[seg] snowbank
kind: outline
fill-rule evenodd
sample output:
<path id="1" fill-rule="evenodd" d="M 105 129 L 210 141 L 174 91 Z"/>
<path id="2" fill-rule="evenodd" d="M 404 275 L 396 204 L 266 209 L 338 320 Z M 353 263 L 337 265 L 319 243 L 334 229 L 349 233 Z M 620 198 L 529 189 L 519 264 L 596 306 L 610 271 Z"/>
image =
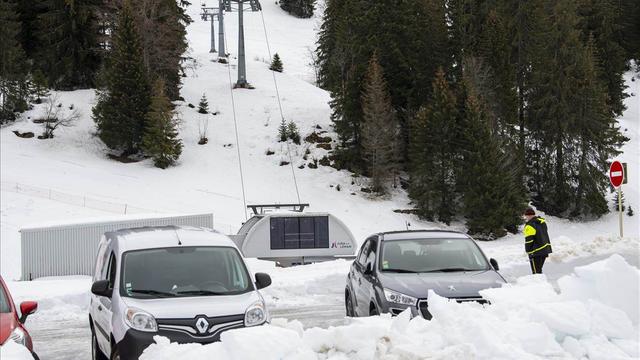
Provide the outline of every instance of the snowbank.
<path id="1" fill-rule="evenodd" d="M 475 303 L 457 304 L 430 292 L 430 310 L 434 315 L 432 322 L 419 318 L 410 319 L 407 311 L 396 318 L 385 315 L 377 317 L 352 319 L 349 325 L 336 327 L 303 329 L 299 322 L 275 319 L 272 324 L 261 327 L 235 330 L 224 333 L 221 342 L 207 345 L 170 343 L 166 338 L 156 337 L 156 343 L 147 348 L 140 359 L 171 359 L 175 358 L 204 359 L 216 358 L 233 359 L 412 359 L 430 358 L 449 359 L 536 359 L 540 357 L 606 359 L 627 359 L 640 357 L 638 321 L 640 271 L 629 265 L 617 254 L 605 260 L 575 269 L 575 273 L 558 280 L 560 291 L 556 291 L 543 275 L 524 276 L 515 283 L 496 289 L 485 290 L 481 294 L 493 304 L 486 307 Z"/>
<path id="2" fill-rule="evenodd" d="M 7 341 L 4 345 L 0 346 L 0 359 L 7 360 L 32 360 L 33 357 L 26 347 L 23 346 L 12 341 Z"/>

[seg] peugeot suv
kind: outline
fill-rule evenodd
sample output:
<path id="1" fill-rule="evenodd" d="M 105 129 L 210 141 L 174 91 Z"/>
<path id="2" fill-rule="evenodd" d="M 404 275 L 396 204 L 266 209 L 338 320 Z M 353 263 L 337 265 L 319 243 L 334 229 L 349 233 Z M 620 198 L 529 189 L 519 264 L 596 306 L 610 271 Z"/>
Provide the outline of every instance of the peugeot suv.
<path id="1" fill-rule="evenodd" d="M 349 271 L 345 292 L 345 304 L 347 316 L 365 316 L 389 313 L 396 315 L 409 308 L 414 316 L 420 315 L 427 319 L 433 317 L 428 309 L 427 291 L 432 290 L 438 295 L 461 302 L 470 301 L 485 302 L 479 294 L 480 290 L 493 287 L 499 287 L 507 281 L 496 271 L 500 269 L 496 260 L 488 260 L 482 251 L 472 238 L 465 234 L 451 231 L 433 230 L 378 233 L 366 239 Z"/>
<path id="2" fill-rule="evenodd" d="M 92 337 L 92 359 L 108 358 L 113 359 L 137 359 L 147 346 L 153 343 L 153 337 L 158 334 L 178 343 L 208 343 L 219 341 L 222 332 L 232 329 L 261 325 L 269 321 L 269 315 L 262 297 L 258 290 L 272 284 L 269 275 L 258 272 L 253 280 L 240 253 L 230 238 L 214 231 L 196 228 L 168 226 L 128 229 L 106 233 L 99 243 L 91 292 L 89 318 Z"/>

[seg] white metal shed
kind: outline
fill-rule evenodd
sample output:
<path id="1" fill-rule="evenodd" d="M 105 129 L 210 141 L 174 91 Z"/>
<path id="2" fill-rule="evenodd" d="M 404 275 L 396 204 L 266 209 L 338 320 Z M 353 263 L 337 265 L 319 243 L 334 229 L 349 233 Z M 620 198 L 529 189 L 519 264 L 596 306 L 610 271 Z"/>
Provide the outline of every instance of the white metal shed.
<path id="1" fill-rule="evenodd" d="M 142 216 L 123 216 L 104 218 L 98 220 L 60 224 L 44 224 L 33 227 L 25 227 L 20 230 L 21 240 L 21 254 L 22 280 L 29 280 L 45 276 L 92 275 L 98 243 L 105 232 L 128 228 L 169 225 L 213 228 L 213 214 L 195 214 L 171 216 L 164 215 Z"/>

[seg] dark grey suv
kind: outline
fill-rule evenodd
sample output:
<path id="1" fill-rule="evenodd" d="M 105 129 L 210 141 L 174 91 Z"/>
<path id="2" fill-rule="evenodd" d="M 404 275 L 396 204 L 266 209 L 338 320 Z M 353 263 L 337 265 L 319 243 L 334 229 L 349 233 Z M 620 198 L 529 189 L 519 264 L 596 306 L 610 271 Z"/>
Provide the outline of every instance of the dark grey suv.
<path id="1" fill-rule="evenodd" d="M 488 260 L 482 251 L 472 238 L 463 233 L 439 230 L 426 230 L 422 231 L 405 231 L 381 233 L 370 236 L 363 244 L 349 272 L 345 292 L 345 303 L 347 316 L 366 316 L 389 312 L 395 316 L 409 307 L 414 317 L 420 315 L 431 320 L 431 315 L 428 309 L 427 293 L 431 289 L 438 295 L 458 301 L 472 301 L 485 302 L 479 294 L 480 290 L 493 287 L 499 287 L 507 281 L 498 273 L 498 264 L 494 259 Z"/>

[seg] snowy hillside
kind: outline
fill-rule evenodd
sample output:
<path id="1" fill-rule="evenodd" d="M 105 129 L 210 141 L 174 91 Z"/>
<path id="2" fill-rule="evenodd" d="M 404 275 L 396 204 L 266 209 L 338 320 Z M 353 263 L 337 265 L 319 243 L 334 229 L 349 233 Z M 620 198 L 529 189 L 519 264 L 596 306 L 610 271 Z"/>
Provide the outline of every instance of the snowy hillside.
<path id="1" fill-rule="evenodd" d="M 286 144 L 277 142 L 277 129 L 280 119 L 272 76 L 268 68 L 268 54 L 260 13 L 247 13 L 245 21 L 248 80 L 257 88 L 253 90 L 234 90 L 240 143 L 236 144 L 232 112 L 229 76 L 236 81 L 236 16 L 226 16 L 228 50 L 231 54 L 231 68 L 213 61 L 215 54 L 209 54 L 209 23 L 198 20 L 199 7 L 194 5 L 188 10 L 195 21 L 188 29 L 192 56 L 196 59 L 196 65 L 189 70 L 182 91 L 185 102 L 178 105 L 182 122 L 180 134 L 186 146 L 178 166 L 165 170 L 154 168 L 150 161 L 124 164 L 108 159 L 104 145 L 93 135 L 95 128 L 90 116 L 95 99 L 93 90 L 58 93 L 63 106 L 74 105 L 84 115 L 75 127 L 59 129 L 54 140 L 21 139 L 13 134 L 13 130 L 39 132 L 39 126 L 27 118 L 1 130 L 2 195 L 2 273 L 10 278 L 18 278 L 18 229 L 23 225 L 45 221 L 87 217 L 122 211 L 119 207 L 98 211 L 9 192 L 31 186 L 38 187 L 45 196 L 49 190 L 94 200 L 127 205 L 138 212 L 213 212 L 217 229 L 233 233 L 245 219 L 237 152 L 239 145 L 245 180 L 247 203 L 280 203 L 297 202 L 291 168 L 279 164 L 288 160 Z M 332 212 L 345 222 L 359 240 L 376 231 L 404 229 L 408 221 L 413 228 L 444 227 L 440 224 L 420 222 L 413 216 L 394 213 L 393 209 L 409 207 L 407 195 L 398 191 L 388 200 L 370 200 L 360 191 L 361 179 L 354 182 L 349 173 L 324 166 L 314 169 L 300 167 L 327 155 L 327 151 L 304 142 L 300 146 L 292 145 L 291 150 L 302 201 L 311 203 L 311 210 Z M 273 3 L 268 2 L 264 5 L 264 17 L 272 51 L 281 54 L 285 69 L 283 74 L 276 73 L 285 118 L 296 122 L 303 138 L 314 131 L 328 131 L 331 137 L 329 94 L 311 84 L 313 72 L 309 65 L 308 49 L 314 46 L 318 18 L 298 19 L 288 15 Z M 605 252 L 630 244 L 613 244 L 617 230 L 616 215 L 612 213 L 595 222 L 573 223 L 563 220 L 550 220 L 551 235 L 573 252 L 573 247 Z M 621 158 L 629 162 L 632 175 L 625 191 L 626 202 L 638 207 L 638 132 L 639 102 L 637 96 L 627 99 L 628 109 L 621 122 L 631 140 L 625 147 L 625 153 Z M 197 146 L 199 115 L 189 104 L 196 105 L 203 93 L 207 94 L 211 109 L 221 112 L 209 120 L 209 144 Z M 518 234 L 487 245 L 491 249 L 501 247 L 494 256 L 503 262 L 524 261 Z M 638 239 L 640 216 L 627 217 L 627 239 Z M 26 117 L 36 117 L 44 110 L 42 105 L 28 113 Z M 638 94 L 638 81 L 628 81 L 631 93 Z M 270 149 L 275 155 L 265 155 Z M 302 159 L 308 149 L 311 154 Z M 454 229 L 464 229 L 459 223 Z M 27 207 L 15 206 L 23 202 Z"/>

